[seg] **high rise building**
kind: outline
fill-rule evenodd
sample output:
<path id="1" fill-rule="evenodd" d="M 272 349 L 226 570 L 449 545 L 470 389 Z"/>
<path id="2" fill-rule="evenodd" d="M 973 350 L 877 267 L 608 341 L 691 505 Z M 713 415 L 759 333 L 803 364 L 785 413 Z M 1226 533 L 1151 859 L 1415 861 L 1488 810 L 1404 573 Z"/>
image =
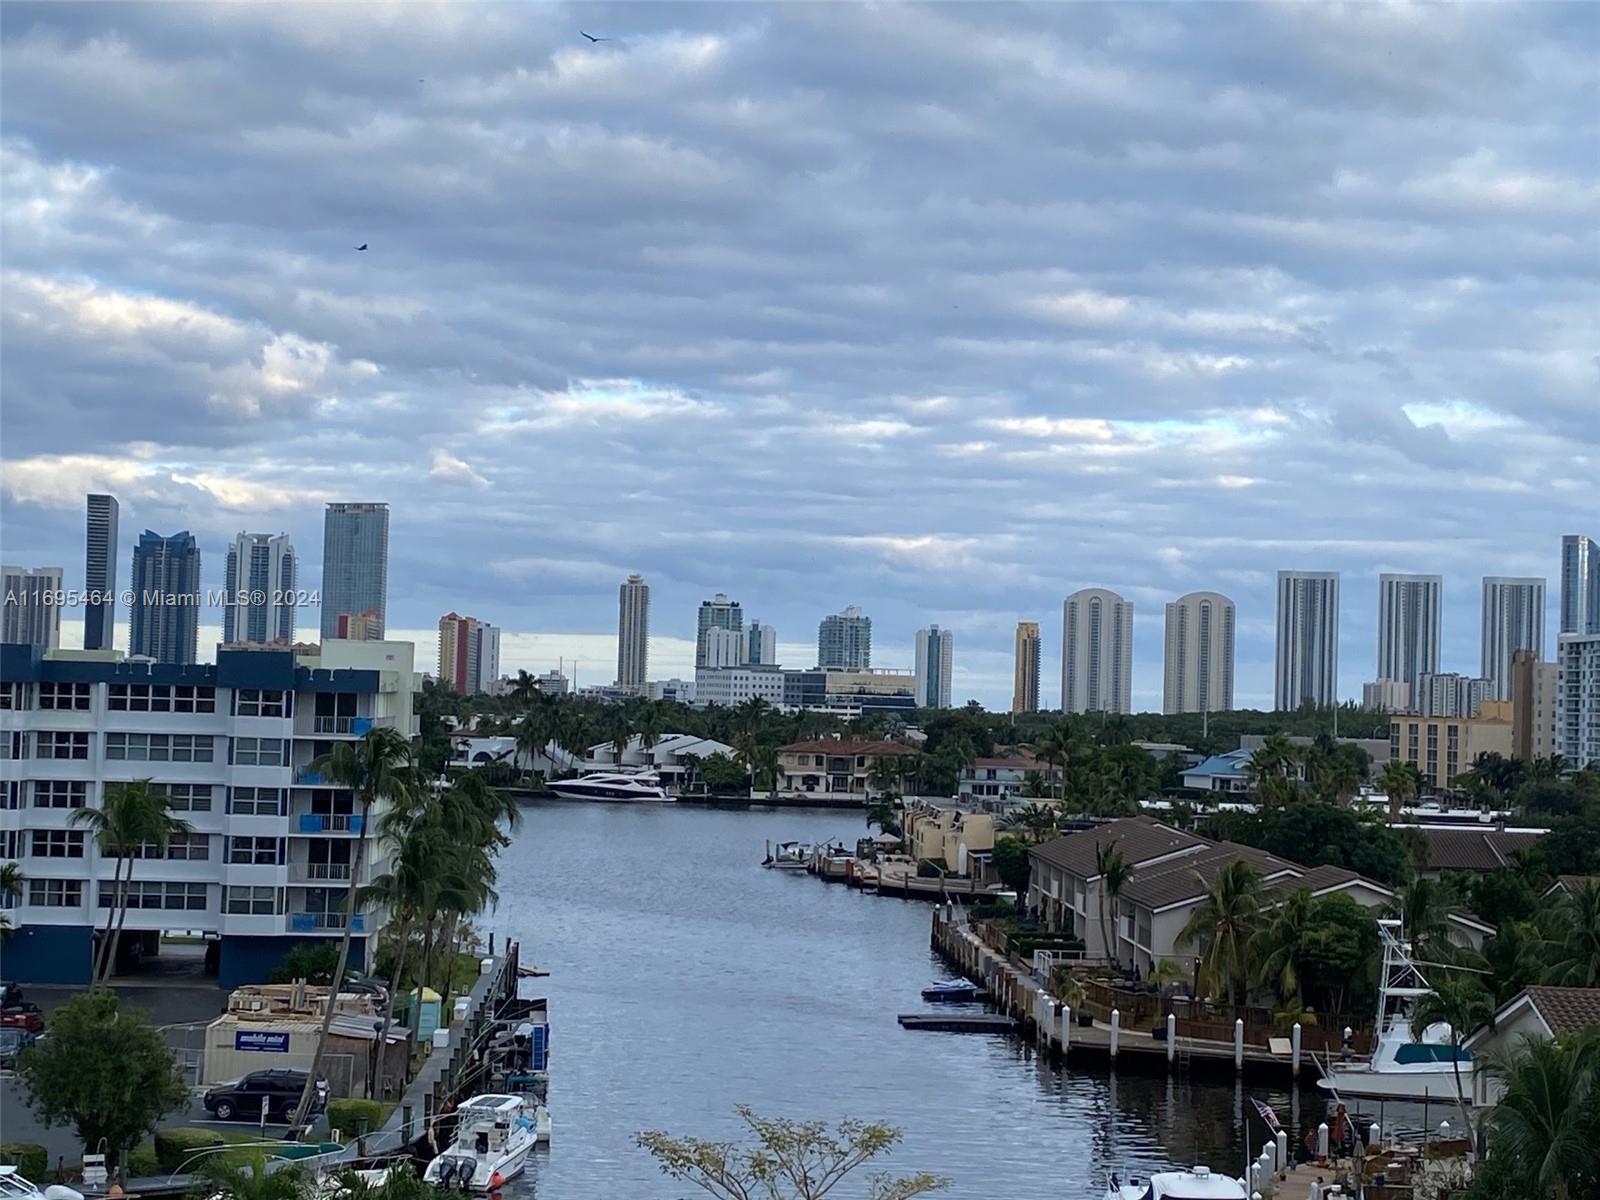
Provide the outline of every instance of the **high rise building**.
<path id="1" fill-rule="evenodd" d="M 1481 677 L 1468 677 L 1455 673 L 1429 673 L 1421 676 L 1413 693 L 1413 702 L 1409 711 L 1420 715 L 1443 717 L 1475 717 L 1481 711 L 1484 701 L 1495 699 L 1490 694 L 1490 681 Z"/>
<path id="2" fill-rule="evenodd" d="M 1389 713 L 1405 713 L 1411 711 L 1411 687 L 1403 681 L 1381 679 L 1363 684 L 1362 708 Z"/>
<path id="3" fill-rule="evenodd" d="M 1600 632 L 1600 545 L 1586 535 L 1571 534 L 1562 538 L 1561 591 L 1561 633 L 1583 633 Z"/>
<path id="4" fill-rule="evenodd" d="M 1215 592 L 1193 592 L 1167 604 L 1165 617 L 1164 712 L 1168 714 L 1226 711 L 1233 709 L 1236 608 L 1232 599 Z"/>
<path id="5" fill-rule="evenodd" d="M 1557 663 L 1541 661 L 1540 655 L 1531 650 L 1518 650 L 1513 656 L 1511 668 L 1511 700 L 1513 712 L 1513 757 L 1528 763 L 1557 754 L 1557 721 L 1560 708 L 1559 680 L 1560 668 Z"/>
<path id="6" fill-rule="evenodd" d="M 1574 767 L 1580 769 L 1600 761 L 1600 630 L 1588 633 L 1569 633 L 1558 636 L 1557 650 L 1558 682 L 1556 724 L 1556 751 Z"/>
<path id="7" fill-rule="evenodd" d="M 1339 576 L 1337 572 L 1278 571 L 1275 708 L 1280 711 L 1293 710 L 1308 702 L 1321 707 L 1337 702 L 1339 630 Z"/>
<path id="8" fill-rule="evenodd" d="M 742 607 L 723 593 L 718 593 L 711 599 L 702 601 L 698 611 L 697 628 L 696 666 L 701 667 L 717 665 L 737 665 L 737 657 L 731 662 L 714 663 L 710 661 L 708 648 L 710 631 L 716 629 L 729 630 L 742 633 L 743 629 Z"/>
<path id="9" fill-rule="evenodd" d="M 1511 664 L 1517 651 L 1532 651 L 1537 658 L 1543 656 L 1546 597 L 1544 578 L 1488 576 L 1483 579 L 1482 614 L 1481 675 L 1490 681 L 1490 699 L 1511 699 Z"/>
<path id="10" fill-rule="evenodd" d="M 338 640 L 361 641 L 379 641 L 378 631 L 381 626 L 381 621 L 376 613 L 368 611 L 363 613 L 354 614 L 344 613 L 339 614 L 333 637 Z"/>
<path id="11" fill-rule="evenodd" d="M 935 624 L 916 633 L 915 682 L 915 696 L 918 707 L 949 709 L 951 701 L 951 677 L 953 666 L 953 634 Z"/>
<path id="12" fill-rule="evenodd" d="M 819 623 L 817 667 L 856 670 L 870 669 L 871 664 L 871 621 L 859 607 L 852 605 L 837 614 L 827 616 Z"/>
<path id="13" fill-rule="evenodd" d="M 717 669 L 746 665 L 748 647 L 743 629 L 709 626 L 702 634 L 699 653 L 703 660 L 698 663 L 698 667 Z"/>
<path id="14" fill-rule="evenodd" d="M 1040 628 L 1038 622 L 1018 622 L 1015 635 L 1014 685 L 1012 707 L 1013 713 L 1030 713 L 1039 711 L 1041 652 Z"/>
<path id="15" fill-rule="evenodd" d="M 149 657 L 162 664 L 188 664 L 196 662 L 201 569 L 200 553 L 195 538 L 186 530 L 166 538 L 146 529 L 134 547 L 131 572 L 130 655 Z"/>
<path id="16" fill-rule="evenodd" d="M 369 640 L 382 640 L 385 630 L 389 525 L 388 503 L 332 502 L 326 506 L 321 589 L 321 634 L 325 639 L 337 636 L 340 615 L 361 615 L 367 618 Z"/>
<path id="17" fill-rule="evenodd" d="M 640 574 L 632 573 L 619 587 L 619 618 L 617 686 L 637 694 L 643 690 L 648 674 L 648 657 L 650 590 Z"/>
<path id="18" fill-rule="evenodd" d="M 85 579 L 85 590 L 89 597 L 84 610 L 85 623 L 83 645 L 86 650 L 110 649 L 114 648 L 119 509 L 117 498 L 107 494 L 88 494 L 87 499 Z"/>
<path id="19" fill-rule="evenodd" d="M 438 676 L 440 683 L 461 694 L 471 695 L 489 692 L 499 679 L 499 628 L 472 617 L 463 617 L 451 611 L 439 621 Z"/>
<path id="20" fill-rule="evenodd" d="M 27 644 L 52 649 L 59 648 L 60 616 L 63 597 L 63 569 L 59 567 L 28 568 L 6 565 L 0 568 L 0 642 Z"/>
<path id="21" fill-rule="evenodd" d="M 751 665 L 777 665 L 776 641 L 777 637 L 775 627 L 753 619 L 746 630 L 747 646 L 746 662 Z"/>
<path id="22" fill-rule="evenodd" d="M 1404 681 L 1412 686 L 1414 695 L 1421 675 L 1439 672 L 1441 639 L 1440 630 L 1442 579 L 1437 575 L 1385 574 L 1380 575 L 1377 677 Z"/>
<path id="23" fill-rule="evenodd" d="M 1077 591 L 1063 601 L 1062 710 L 1073 713 L 1096 712 L 1131 713 L 1133 605 L 1115 592 L 1094 588 Z"/>
<path id="24" fill-rule="evenodd" d="M 295 629 L 295 595 L 298 563 L 291 543 L 285 534 L 240 533 L 229 547 L 226 560 L 223 644 L 250 643 L 260 645 L 276 642 L 293 644 Z"/>

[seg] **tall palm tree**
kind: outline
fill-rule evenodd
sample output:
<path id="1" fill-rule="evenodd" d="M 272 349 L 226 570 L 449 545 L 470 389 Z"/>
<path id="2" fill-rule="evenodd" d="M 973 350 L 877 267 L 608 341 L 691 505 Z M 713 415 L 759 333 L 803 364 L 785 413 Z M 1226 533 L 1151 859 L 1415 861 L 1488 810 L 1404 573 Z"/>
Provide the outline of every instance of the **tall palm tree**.
<path id="1" fill-rule="evenodd" d="M 898 797 L 902 780 L 899 756 L 891 755 L 880 755 L 874 759 L 868 770 L 867 779 L 869 790 L 876 793 L 880 798 L 891 801 Z"/>
<path id="2" fill-rule="evenodd" d="M 19 863 L 13 861 L 0 864 L 0 906 L 9 907 L 21 895 L 24 876 Z M 8 933 L 11 927 L 9 917 L 0 911 L 0 935 Z"/>
<path id="3" fill-rule="evenodd" d="M 91 977 L 91 990 L 110 977 L 127 914 L 135 860 L 141 848 L 149 843 L 163 853 L 172 835 L 190 830 L 189 824 L 173 815 L 167 794 L 153 790 L 149 779 L 106 787 L 101 807 L 76 809 L 69 818 L 70 824 L 86 826 L 93 834 L 99 853 L 117 858 L 113 881 L 113 895 Z"/>
<path id="4" fill-rule="evenodd" d="M 1258 783 L 1263 779 L 1275 776 L 1287 776 L 1293 771 L 1298 760 L 1298 751 L 1284 734 L 1271 734 L 1251 753 L 1247 767 L 1252 782 Z"/>
<path id="5" fill-rule="evenodd" d="M 665 729 L 662 704 L 654 702 L 645 702 L 640 708 L 635 719 L 635 730 L 641 741 L 642 748 L 647 751 L 655 747 Z"/>
<path id="6" fill-rule="evenodd" d="M 1404 931 L 1421 957 L 1447 957 L 1450 952 L 1448 937 L 1448 915 L 1451 899 L 1444 886 L 1433 880 L 1418 877 L 1405 889 L 1403 899 Z"/>
<path id="7" fill-rule="evenodd" d="M 1101 882 L 1100 916 L 1106 954 L 1109 959 L 1117 961 L 1114 944 L 1108 931 L 1114 924 L 1108 925 L 1108 916 L 1114 921 L 1122 890 L 1133 874 L 1133 865 L 1126 863 L 1118 845 L 1097 843 L 1095 848 L 1096 862 L 1096 872 Z"/>
<path id="8" fill-rule="evenodd" d="M 409 740 L 393 727 L 379 726 L 371 729 L 358 740 L 337 743 L 331 751 L 314 759 L 310 767 L 331 784 L 351 791 L 358 806 L 360 819 L 352 860 L 352 885 L 361 878 L 373 808 L 378 803 L 406 806 L 419 791 L 418 773 Z M 345 978 L 353 932 L 357 887 L 347 889 L 342 933 L 332 983 L 304 1089 L 290 1125 L 298 1127 L 303 1122 L 320 1071 L 338 991 Z"/>
<path id="9" fill-rule="evenodd" d="M 1030 841 L 1038 844 L 1056 829 L 1060 811 L 1056 806 L 1031 802 L 1011 810 L 1001 818 L 1000 825 L 1007 830 L 1020 830 L 1026 832 Z"/>
<path id="10" fill-rule="evenodd" d="M 1065 768 L 1074 751 L 1074 741 L 1070 723 L 1064 719 L 1059 722 L 1048 725 L 1040 736 L 1028 747 L 1035 757 L 1050 767 L 1055 786 L 1055 794 L 1058 799 L 1064 798 Z"/>
<path id="11" fill-rule="evenodd" d="M 1508 1176 L 1522 1184 L 1518 1194 L 1533 1200 L 1570 1200 L 1593 1195 L 1600 1184 L 1600 1058 L 1600 1033 L 1591 1030 L 1556 1040 L 1526 1036 L 1511 1053 L 1488 1056 L 1486 1069 L 1501 1080 L 1505 1091 L 1486 1119 L 1491 1157 L 1505 1157 Z"/>
<path id="12" fill-rule="evenodd" d="M 1591 988 L 1600 987 L 1600 882 L 1590 877 L 1582 889 L 1563 898 L 1556 911 L 1558 939 L 1552 948 L 1554 961 L 1549 964 L 1544 981 L 1553 985 Z"/>
<path id="13" fill-rule="evenodd" d="M 1286 1001 L 1301 994 L 1298 964 L 1307 957 L 1314 900 L 1309 888 L 1300 888 L 1293 892 L 1265 918 L 1264 924 L 1251 936 L 1250 955 L 1255 964 L 1257 982 L 1273 984 L 1280 999 Z"/>
<path id="14" fill-rule="evenodd" d="M 1259 925 L 1265 885 L 1259 873 L 1243 859 L 1229 863 L 1209 885 L 1198 871 L 1194 874 L 1204 890 L 1204 899 L 1193 911 L 1177 938 L 1177 944 L 1194 944 L 1200 949 L 1198 981 L 1209 990 L 1220 988 L 1230 1004 L 1236 1003 L 1234 987 L 1249 978 L 1250 941 Z"/>
<path id="15" fill-rule="evenodd" d="M 1420 1040 L 1427 1027 L 1442 1023 L 1449 1026 L 1449 1041 L 1453 1049 L 1452 1070 L 1459 1104 L 1465 1121 L 1464 1128 L 1471 1129 L 1471 1115 L 1465 1099 L 1460 1072 L 1460 1058 L 1465 1040 L 1491 1020 L 1493 1014 L 1492 997 L 1473 977 L 1456 974 L 1445 974 L 1435 980 L 1432 991 L 1417 998 L 1412 1010 L 1411 1023 L 1412 1036 Z"/>
<path id="16" fill-rule="evenodd" d="M 382 907 L 392 915 L 395 954 L 369 1086 L 369 1094 L 376 1096 L 381 1083 L 395 1000 L 402 985 L 414 928 L 419 921 L 435 907 L 439 856 L 434 853 L 435 830 L 428 825 L 418 824 L 390 838 L 389 868 L 360 890 L 357 899 L 362 908 Z"/>
<path id="17" fill-rule="evenodd" d="M 1379 778 L 1379 783 L 1388 799 L 1388 817 L 1391 822 L 1398 821 L 1404 806 L 1416 798 L 1420 784 L 1420 773 L 1412 764 L 1394 758 L 1383 766 Z"/>

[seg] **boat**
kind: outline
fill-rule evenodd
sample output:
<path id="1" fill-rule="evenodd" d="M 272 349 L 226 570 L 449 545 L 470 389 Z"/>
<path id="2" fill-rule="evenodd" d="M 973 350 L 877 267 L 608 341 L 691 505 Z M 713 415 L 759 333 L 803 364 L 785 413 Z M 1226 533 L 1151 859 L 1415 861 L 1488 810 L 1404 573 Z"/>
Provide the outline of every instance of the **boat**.
<path id="1" fill-rule="evenodd" d="M 1427 1026 L 1417 1038 L 1411 1030 L 1411 1013 L 1416 1000 L 1432 991 L 1415 960 L 1410 943 L 1403 938 L 1401 920 L 1381 917 L 1378 922 L 1384 954 L 1377 1012 L 1377 1034 L 1373 1050 L 1364 1062 L 1347 1064 L 1319 1061 L 1322 1075 L 1318 1085 L 1336 1095 L 1397 1100 L 1457 1101 L 1456 1075 L 1458 1063 L 1465 1101 L 1470 1105 L 1471 1054 L 1452 1043 L 1450 1026 L 1441 1022 Z"/>
<path id="2" fill-rule="evenodd" d="M 484 1094 L 466 1100 L 456 1109 L 457 1131 L 454 1143 L 429 1163 L 423 1177 L 426 1182 L 447 1188 L 484 1192 L 496 1190 L 522 1172 L 528 1157 L 540 1139 L 540 1127 L 548 1139 L 549 1113 L 542 1105 L 531 1106 L 523 1096 L 504 1094 Z"/>
<path id="3" fill-rule="evenodd" d="M 810 843 L 792 842 L 782 842 L 775 845 L 769 845 L 762 866 L 780 870 L 803 871 L 807 870 L 813 854 L 813 847 Z"/>
<path id="4" fill-rule="evenodd" d="M 22 1175 L 19 1168 L 14 1165 L 0 1165 L 0 1200 L 84 1200 L 83 1193 L 64 1185 L 50 1185 L 42 1190 Z"/>
<path id="5" fill-rule="evenodd" d="M 557 796 L 565 799 L 619 802 L 672 802 L 674 798 L 666 792 L 656 774 L 649 772 L 634 773 L 606 772 L 550 782 L 547 787 Z"/>
<path id="6" fill-rule="evenodd" d="M 956 979 L 936 982 L 922 989 L 921 996 L 926 1001 L 967 1001 L 976 1000 L 980 994 L 980 990 L 976 984 L 964 979 Z"/>
<path id="7" fill-rule="evenodd" d="M 1205 1166 L 1195 1166 L 1187 1169 L 1156 1172 L 1143 1179 L 1131 1176 L 1123 1183 L 1116 1174 L 1111 1175 L 1104 1200 L 1249 1200 L 1250 1193 L 1242 1180 L 1215 1173 Z"/>

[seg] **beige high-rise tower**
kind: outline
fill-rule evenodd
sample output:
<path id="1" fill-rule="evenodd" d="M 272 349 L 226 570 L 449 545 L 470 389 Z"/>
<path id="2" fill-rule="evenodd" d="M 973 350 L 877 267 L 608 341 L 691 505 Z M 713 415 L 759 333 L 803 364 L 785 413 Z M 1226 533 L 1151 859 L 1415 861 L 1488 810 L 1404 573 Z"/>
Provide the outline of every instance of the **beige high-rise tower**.
<path id="1" fill-rule="evenodd" d="M 1066 598 L 1063 605 L 1062 709 L 1068 713 L 1100 712 L 1131 713 L 1131 688 L 1133 605 L 1121 596 L 1104 588 L 1081 589 Z"/>
<path id="2" fill-rule="evenodd" d="M 1013 713 L 1037 712 L 1039 708 L 1039 695 L 1041 652 L 1040 625 L 1036 622 L 1023 621 L 1018 623 L 1015 636 L 1014 690 L 1012 708 Z"/>
<path id="3" fill-rule="evenodd" d="M 650 590 L 640 574 L 633 573 L 619 586 L 619 624 L 617 685 L 636 693 L 643 693 L 648 673 L 648 651 Z"/>
<path id="4" fill-rule="evenodd" d="M 1234 673 L 1235 605 L 1229 598 L 1214 592 L 1194 592 L 1166 605 L 1164 671 L 1164 712 L 1168 714 L 1226 711 L 1233 707 Z"/>

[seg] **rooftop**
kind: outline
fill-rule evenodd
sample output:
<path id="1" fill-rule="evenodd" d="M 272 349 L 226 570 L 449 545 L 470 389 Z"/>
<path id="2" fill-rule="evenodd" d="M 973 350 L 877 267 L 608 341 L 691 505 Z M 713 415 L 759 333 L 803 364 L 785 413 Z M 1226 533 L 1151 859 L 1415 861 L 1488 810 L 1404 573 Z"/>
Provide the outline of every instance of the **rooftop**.
<path id="1" fill-rule="evenodd" d="M 1211 845 L 1206 840 L 1144 817 L 1132 817 L 1115 820 L 1088 830 L 1060 836 L 1031 849 L 1030 856 L 1067 870 L 1085 879 L 1097 878 L 1097 848 L 1103 845 L 1116 845 L 1125 862 L 1134 865 Z"/>
<path id="2" fill-rule="evenodd" d="M 1121 891 L 1122 897 L 1151 910 L 1160 910 L 1204 895 L 1228 865 L 1239 860 L 1247 861 L 1262 875 L 1269 878 L 1289 875 L 1298 869 L 1291 863 L 1251 847 L 1225 842 L 1137 871 Z"/>
<path id="3" fill-rule="evenodd" d="M 1554 1035 L 1600 1026 L 1600 988 L 1530 986 L 1525 991 L 1532 1004 Z"/>
<path id="4" fill-rule="evenodd" d="M 1457 870 L 1487 872 L 1502 866 L 1513 865 L 1517 853 L 1536 844 L 1542 834 L 1537 832 L 1443 828 L 1422 826 L 1420 832 L 1428 846 L 1427 870 Z"/>
<path id="5" fill-rule="evenodd" d="M 897 742 L 885 740 L 815 739 L 782 745 L 778 748 L 780 753 L 793 753 L 849 756 L 866 755 L 871 756 L 902 755 L 916 753 L 912 748 Z"/>
<path id="6" fill-rule="evenodd" d="M 1590 886 L 1600 887 L 1600 876 L 1566 875 L 1558 875 L 1543 895 L 1548 896 L 1553 892 L 1559 891 L 1569 895 L 1577 895 Z"/>

